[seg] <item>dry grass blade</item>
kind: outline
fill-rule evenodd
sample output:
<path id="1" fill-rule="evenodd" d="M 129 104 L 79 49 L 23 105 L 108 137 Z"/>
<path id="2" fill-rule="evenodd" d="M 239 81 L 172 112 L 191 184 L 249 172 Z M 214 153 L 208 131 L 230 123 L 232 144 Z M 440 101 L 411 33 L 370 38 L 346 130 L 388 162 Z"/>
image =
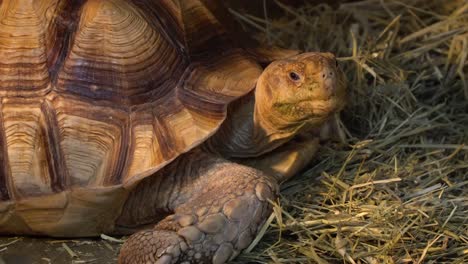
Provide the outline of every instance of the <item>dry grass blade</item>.
<path id="1" fill-rule="evenodd" d="M 22 238 L 19 238 L 15 239 L 7 243 L 0 244 L 0 248 L 4 248 L 8 247 L 8 246 L 16 243 L 22 240 L 20 239 Z"/>
<path id="2" fill-rule="evenodd" d="M 118 239 L 104 234 L 101 234 L 100 237 L 101 239 L 112 242 L 117 243 L 123 243 L 126 241 L 122 239 Z"/>
<path id="3" fill-rule="evenodd" d="M 337 54 L 349 81 L 350 102 L 341 116 L 348 135 L 348 145 L 329 143 L 323 147 L 316 161 L 309 170 L 283 185 L 281 207 L 275 209 L 275 219 L 264 233 L 263 238 L 250 253 L 242 255 L 239 263 L 468 263 L 468 89 L 468 3 L 463 0 L 440 1 L 436 0 L 365 0 L 343 4 L 338 8 L 308 3 L 296 9 L 274 0 L 283 11 L 285 18 L 275 20 L 243 14 L 240 20 L 246 28 L 255 32 L 261 41 L 271 40 L 277 45 L 315 51 L 331 51 Z"/>
<path id="4" fill-rule="evenodd" d="M 73 260 L 74 259 L 78 258 L 78 256 L 66 243 L 62 243 L 62 246 L 65 250 L 70 256 Z"/>

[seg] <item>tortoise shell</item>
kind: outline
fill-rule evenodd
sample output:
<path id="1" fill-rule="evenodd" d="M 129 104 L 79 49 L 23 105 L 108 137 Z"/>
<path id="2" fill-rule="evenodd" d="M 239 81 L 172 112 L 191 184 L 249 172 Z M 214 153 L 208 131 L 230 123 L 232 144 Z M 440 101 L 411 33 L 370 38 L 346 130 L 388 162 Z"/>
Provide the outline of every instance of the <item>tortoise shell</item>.
<path id="1" fill-rule="evenodd" d="M 91 223 L 81 225 L 80 235 L 90 235 L 110 230 L 129 189 L 142 179 L 154 173 L 180 155 L 199 145 L 217 130 L 225 118 L 228 104 L 252 90 L 261 71 L 259 64 L 241 48 L 238 40 L 230 35 L 224 20 L 225 14 L 213 1 L 157 0 L 0 0 L 0 233 L 28 233 L 67 236 L 73 236 L 75 223 Z"/>

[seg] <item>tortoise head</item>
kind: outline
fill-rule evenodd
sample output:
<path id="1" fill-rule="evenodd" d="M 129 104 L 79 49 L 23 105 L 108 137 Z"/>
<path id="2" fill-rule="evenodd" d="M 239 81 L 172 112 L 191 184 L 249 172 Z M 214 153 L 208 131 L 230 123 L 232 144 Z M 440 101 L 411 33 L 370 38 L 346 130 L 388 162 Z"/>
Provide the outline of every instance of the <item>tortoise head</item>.
<path id="1" fill-rule="evenodd" d="M 258 80 L 255 97 L 256 97 L 256 111 L 257 118 L 261 118 L 260 122 L 269 124 L 268 126 L 277 130 L 295 130 L 301 127 L 317 127 L 324 123 L 329 117 L 343 108 L 345 104 L 345 94 L 346 84 L 343 72 L 339 69 L 337 61 L 334 55 L 330 53 L 320 53 L 312 52 L 297 55 L 291 58 L 275 61 L 266 68 Z"/>

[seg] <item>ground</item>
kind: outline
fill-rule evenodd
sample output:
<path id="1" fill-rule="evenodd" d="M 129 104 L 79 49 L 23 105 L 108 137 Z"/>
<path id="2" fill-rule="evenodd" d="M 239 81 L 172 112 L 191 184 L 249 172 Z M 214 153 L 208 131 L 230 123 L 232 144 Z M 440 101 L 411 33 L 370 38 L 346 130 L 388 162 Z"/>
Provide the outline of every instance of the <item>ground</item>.
<path id="1" fill-rule="evenodd" d="M 98 239 L 82 239 L 64 240 L 45 238 L 9 237 L 11 238 L 0 238 L 0 264 L 37 264 L 60 263 L 76 263 L 74 264 L 84 263 L 114 264 L 117 260 L 118 250 L 121 244 L 106 240 Z"/>
<path id="2" fill-rule="evenodd" d="M 254 243 L 233 263 L 468 263 L 468 79 L 468 3 L 464 0 L 410 0 L 406 1 L 384 0 L 353 1 L 332 7 L 315 0 L 293 8 L 283 3 L 302 1 L 266 1 L 266 12 L 255 12 L 254 16 L 240 9 L 231 10 L 247 31 L 254 32 L 262 42 L 309 51 L 330 51 L 336 53 L 349 81 L 349 103 L 342 115 L 343 128 L 347 135 L 347 143 L 329 143 L 324 146 L 311 167 L 282 186 L 281 197 L 275 205 L 275 211 Z M 63 240 L 19 238 L 0 238 L 0 255 L 5 263 L 114 263 L 120 243 L 107 240 Z M 267 11 L 274 5 L 275 12 L 271 14 Z"/>

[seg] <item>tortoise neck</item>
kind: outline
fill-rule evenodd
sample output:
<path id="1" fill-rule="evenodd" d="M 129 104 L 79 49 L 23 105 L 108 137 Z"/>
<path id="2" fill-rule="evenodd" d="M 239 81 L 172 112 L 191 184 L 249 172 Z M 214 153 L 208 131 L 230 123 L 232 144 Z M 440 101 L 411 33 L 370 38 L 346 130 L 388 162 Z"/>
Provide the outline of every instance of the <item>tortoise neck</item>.
<path id="1" fill-rule="evenodd" d="M 261 105 L 256 102 L 254 90 L 247 95 L 230 105 L 227 118 L 219 130 L 207 143 L 207 145 L 211 151 L 216 152 L 227 158 L 236 157 L 240 158 L 249 157 L 257 157 L 278 147 L 288 141 L 295 133 L 295 131 L 277 129 L 274 123 L 268 121 L 268 116 L 264 116 L 260 108 Z"/>

